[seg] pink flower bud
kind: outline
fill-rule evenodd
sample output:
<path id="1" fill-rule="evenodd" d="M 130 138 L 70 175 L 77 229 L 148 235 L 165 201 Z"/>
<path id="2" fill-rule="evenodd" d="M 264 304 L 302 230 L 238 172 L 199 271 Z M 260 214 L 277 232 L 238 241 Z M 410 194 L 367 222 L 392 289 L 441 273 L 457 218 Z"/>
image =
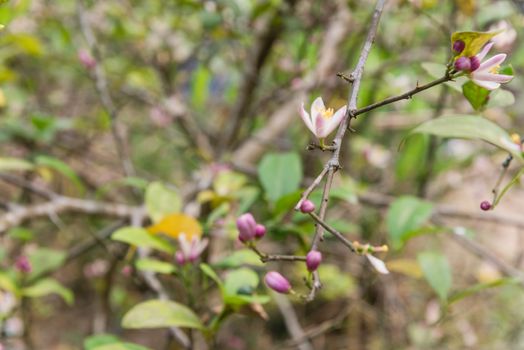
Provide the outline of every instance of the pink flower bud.
<path id="1" fill-rule="evenodd" d="M 311 250 L 306 256 L 306 265 L 309 272 L 312 272 L 316 270 L 320 264 L 322 260 L 322 255 L 319 251 L 315 250 Z"/>
<path id="2" fill-rule="evenodd" d="M 85 68 L 89 70 L 94 68 L 96 65 L 96 61 L 95 59 L 88 51 L 84 50 L 80 50 L 78 53 L 78 59 L 80 62 L 84 67 Z"/>
<path id="3" fill-rule="evenodd" d="M 465 42 L 461 40 L 458 40 L 453 43 L 453 51 L 454 51 L 458 54 L 460 54 L 465 48 Z"/>
<path id="4" fill-rule="evenodd" d="M 314 211 L 315 209 L 315 204 L 311 201 L 306 199 L 306 200 L 303 201 L 300 207 L 300 211 L 303 213 L 310 213 Z"/>
<path id="5" fill-rule="evenodd" d="M 286 294 L 290 292 L 291 290 L 291 286 L 288 280 L 283 276 L 279 273 L 275 271 L 272 271 L 267 273 L 264 279 L 267 286 L 275 291 L 279 293 Z"/>
<path id="6" fill-rule="evenodd" d="M 257 224 L 255 228 L 255 238 L 259 239 L 263 237 L 264 236 L 266 232 L 266 228 L 265 226 L 261 224 Z"/>
<path id="7" fill-rule="evenodd" d="M 472 56 L 474 57 L 470 57 L 470 65 L 471 65 L 470 69 L 472 72 L 476 70 L 480 67 L 480 59 L 476 56 Z"/>
<path id="8" fill-rule="evenodd" d="M 236 223 L 239 233 L 238 237 L 240 241 L 245 242 L 251 241 L 255 238 L 256 234 L 256 222 L 254 218 L 251 213 L 247 213 L 242 215 L 238 218 Z"/>
<path id="9" fill-rule="evenodd" d="M 185 257 L 182 251 L 177 251 L 175 254 L 175 260 L 179 265 L 183 265 L 187 262 L 186 261 Z"/>
<path id="10" fill-rule="evenodd" d="M 465 57 L 460 57 L 455 61 L 454 66 L 457 71 L 469 71 L 471 68 L 471 61 L 469 58 Z"/>
<path id="11" fill-rule="evenodd" d="M 480 204 L 480 206 L 481 210 L 486 211 L 490 210 L 492 206 L 490 202 L 486 201 L 482 201 Z"/>
<path id="12" fill-rule="evenodd" d="M 122 268 L 121 273 L 124 277 L 130 277 L 132 275 L 133 269 L 130 265 L 127 265 Z"/>
<path id="13" fill-rule="evenodd" d="M 29 273 L 32 271 L 32 267 L 30 262 L 26 255 L 22 255 L 18 257 L 15 262 L 15 267 L 19 272 L 24 273 Z"/>

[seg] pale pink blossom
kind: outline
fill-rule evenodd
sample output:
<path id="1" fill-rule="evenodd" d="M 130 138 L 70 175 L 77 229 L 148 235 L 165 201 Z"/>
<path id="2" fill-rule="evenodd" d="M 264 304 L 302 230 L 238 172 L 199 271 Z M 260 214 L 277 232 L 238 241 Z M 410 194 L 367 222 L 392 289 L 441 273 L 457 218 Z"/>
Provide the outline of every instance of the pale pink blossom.
<path id="1" fill-rule="evenodd" d="M 481 62 L 479 67 L 470 73 L 471 78 L 474 83 L 489 90 L 497 89 L 501 83 L 506 83 L 513 79 L 513 75 L 497 74 L 501 63 L 506 59 L 507 54 L 498 54 L 482 62 L 482 61 L 494 44 L 490 43 L 484 47 L 480 53 L 475 56 Z"/>
<path id="2" fill-rule="evenodd" d="M 209 242 L 207 238 L 201 239 L 196 236 L 192 237 L 191 241 L 189 241 L 184 233 L 181 233 L 178 238 L 180 249 L 175 255 L 176 262 L 180 264 L 184 264 L 188 262 L 193 262 L 197 260 L 206 248 Z"/>
<path id="3" fill-rule="evenodd" d="M 318 97 L 312 102 L 310 113 L 305 110 L 303 102 L 300 111 L 300 116 L 310 131 L 319 139 L 324 139 L 337 128 L 346 113 L 346 106 L 342 107 L 335 112 L 333 108 L 326 108 L 322 98 Z"/>
<path id="4" fill-rule="evenodd" d="M 389 270 L 387 268 L 385 263 L 381 260 L 377 258 L 370 254 L 365 254 L 366 257 L 374 268 L 375 268 L 376 271 L 382 274 L 389 274 Z"/>

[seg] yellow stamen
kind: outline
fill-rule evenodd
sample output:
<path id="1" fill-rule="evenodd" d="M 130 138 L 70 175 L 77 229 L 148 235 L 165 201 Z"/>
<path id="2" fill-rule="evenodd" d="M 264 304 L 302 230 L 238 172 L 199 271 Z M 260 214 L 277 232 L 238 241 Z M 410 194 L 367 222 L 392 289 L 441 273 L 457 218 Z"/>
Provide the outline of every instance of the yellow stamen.
<path id="1" fill-rule="evenodd" d="M 513 142 L 517 144 L 521 144 L 521 138 L 518 134 L 514 133 L 512 135 L 511 133 L 511 138 Z"/>
<path id="2" fill-rule="evenodd" d="M 497 65 L 493 67 L 488 71 L 493 74 L 497 74 L 499 72 L 500 66 L 501 65 Z"/>
<path id="3" fill-rule="evenodd" d="M 330 118 L 334 113 L 334 109 L 332 108 L 325 109 L 325 108 L 320 111 L 321 116 L 325 118 Z"/>

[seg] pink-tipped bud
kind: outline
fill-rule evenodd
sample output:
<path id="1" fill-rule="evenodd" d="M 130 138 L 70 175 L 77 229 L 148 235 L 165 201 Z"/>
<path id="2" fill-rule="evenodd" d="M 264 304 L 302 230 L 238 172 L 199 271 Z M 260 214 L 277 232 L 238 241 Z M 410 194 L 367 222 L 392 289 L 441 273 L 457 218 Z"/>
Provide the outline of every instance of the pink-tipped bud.
<path id="1" fill-rule="evenodd" d="M 264 279 L 267 286 L 275 291 L 279 293 L 286 294 L 288 294 L 291 290 L 291 286 L 288 280 L 283 276 L 279 273 L 275 271 L 272 271 L 267 273 Z"/>
<path id="2" fill-rule="evenodd" d="M 261 224 L 257 224 L 255 228 L 255 238 L 259 239 L 263 237 L 266 233 L 266 228 L 265 226 Z"/>
<path id="3" fill-rule="evenodd" d="M 133 272 L 133 268 L 129 265 L 127 265 L 122 268 L 121 273 L 124 277 L 129 277 L 131 276 Z"/>
<path id="4" fill-rule="evenodd" d="M 460 57 L 455 61 L 454 66 L 457 71 L 470 71 L 471 67 L 471 61 L 469 58 L 465 57 Z"/>
<path id="5" fill-rule="evenodd" d="M 300 211 L 303 213 L 310 213 L 314 211 L 315 209 L 315 204 L 311 201 L 306 199 L 306 200 L 303 201 L 300 207 Z"/>
<path id="6" fill-rule="evenodd" d="M 32 267 L 30 262 L 26 255 L 22 255 L 18 257 L 15 262 L 15 267 L 19 272 L 24 273 L 29 273 L 32 271 Z"/>
<path id="7" fill-rule="evenodd" d="M 486 211 L 490 210 L 492 206 L 490 202 L 486 201 L 482 201 L 480 204 L 480 206 L 481 210 Z"/>
<path id="8" fill-rule="evenodd" d="M 474 57 L 470 57 L 470 71 L 472 71 L 472 72 L 476 70 L 480 67 L 480 59 L 476 56 L 472 56 Z"/>
<path id="9" fill-rule="evenodd" d="M 80 50 L 78 53 L 78 59 L 80 62 L 84 67 L 85 68 L 89 70 L 94 68 L 96 65 L 96 61 L 95 59 L 88 51 L 84 50 Z"/>
<path id="10" fill-rule="evenodd" d="M 465 48 L 465 42 L 461 40 L 458 40 L 453 43 L 453 51 L 454 51 L 458 54 L 460 54 Z"/>
<path id="11" fill-rule="evenodd" d="M 306 256 L 306 265 L 309 272 L 312 272 L 316 270 L 322 261 L 322 255 L 319 251 L 315 250 L 311 250 Z"/>
<path id="12" fill-rule="evenodd" d="M 180 265 L 184 265 L 187 262 L 185 257 L 182 251 L 177 251 L 175 254 L 175 259 L 176 263 Z"/>
<path id="13" fill-rule="evenodd" d="M 256 234 L 256 221 L 251 213 L 247 213 L 242 215 L 238 218 L 236 223 L 239 233 L 238 237 L 240 241 L 245 242 L 251 241 L 255 238 Z"/>

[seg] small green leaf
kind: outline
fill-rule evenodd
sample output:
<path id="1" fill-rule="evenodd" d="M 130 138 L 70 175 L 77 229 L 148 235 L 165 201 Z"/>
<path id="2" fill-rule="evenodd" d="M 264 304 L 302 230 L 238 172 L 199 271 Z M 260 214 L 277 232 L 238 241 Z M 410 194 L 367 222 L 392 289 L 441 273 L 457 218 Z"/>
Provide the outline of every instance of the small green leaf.
<path id="1" fill-rule="evenodd" d="M 418 126 L 410 132 L 410 134 L 419 133 L 433 134 L 438 136 L 454 138 L 477 139 L 483 140 L 509 152 L 515 157 L 522 159 L 522 155 L 518 147 L 513 142 L 507 132 L 494 123 L 480 116 L 464 115 L 452 115 L 429 120 Z"/>
<path id="2" fill-rule="evenodd" d="M 53 169 L 67 178 L 82 192 L 85 190 L 84 186 L 82 182 L 74 170 L 67 164 L 61 160 L 53 157 L 42 155 L 41 156 L 37 156 L 35 160 L 35 164 Z"/>
<path id="3" fill-rule="evenodd" d="M 169 214 L 178 213 L 182 207 L 182 201 L 178 193 L 159 182 L 151 182 L 146 190 L 145 197 L 145 203 L 146 209 L 153 222 L 156 223 Z"/>
<path id="4" fill-rule="evenodd" d="M 53 271 L 64 263 L 66 256 L 66 252 L 59 250 L 54 250 L 46 248 L 38 248 L 31 252 L 28 256 L 30 263 L 32 267 L 32 271 L 28 277 L 31 279 L 44 273 L 49 271 Z"/>
<path id="5" fill-rule="evenodd" d="M 259 256 L 251 250 L 247 249 L 241 249 L 234 252 L 218 262 L 214 265 L 221 268 L 234 268 L 239 267 L 243 265 L 247 265 L 262 266 L 264 265 L 261 261 Z"/>
<path id="6" fill-rule="evenodd" d="M 167 274 L 171 274 L 176 270 L 173 264 L 149 258 L 142 258 L 144 259 L 139 259 L 135 262 L 135 266 L 138 270 L 145 271 L 150 271 L 158 273 Z"/>
<path id="7" fill-rule="evenodd" d="M 113 233 L 111 237 L 113 240 L 122 242 L 139 247 L 147 247 L 159 250 L 168 253 L 172 254 L 175 250 L 173 246 L 166 241 L 159 237 L 153 235 L 143 228 L 137 227 L 123 227 Z"/>
<path id="8" fill-rule="evenodd" d="M 217 283 L 222 292 L 222 295 L 224 292 L 224 285 L 221 279 L 220 278 L 212 268 L 208 265 L 202 262 L 199 266 L 203 273 Z"/>
<path id="9" fill-rule="evenodd" d="M 424 223 L 429 219 L 432 213 L 433 205 L 414 197 L 404 196 L 397 199 L 391 204 L 387 214 L 386 221 L 392 245 L 394 249 L 400 249 L 414 232 L 421 228 Z"/>
<path id="10" fill-rule="evenodd" d="M 153 328 L 176 327 L 183 327 L 200 329 L 204 329 L 204 327 L 196 314 L 190 309 L 182 304 L 166 300 L 150 300 L 136 305 L 124 315 L 122 322 L 123 328 Z"/>
<path id="11" fill-rule="evenodd" d="M 11 292 L 15 294 L 17 294 L 18 290 L 18 288 L 14 279 L 14 278 L 7 273 L 2 271 L 0 271 L 0 289 Z"/>
<path id="12" fill-rule="evenodd" d="M 448 300 L 448 305 L 449 305 L 465 298 L 480 292 L 486 289 L 498 287 L 510 284 L 514 284 L 518 283 L 518 280 L 511 278 L 502 278 L 489 282 L 483 283 L 479 283 L 464 289 L 451 294 Z"/>
<path id="13" fill-rule="evenodd" d="M 258 286 L 259 282 L 259 278 L 257 274 L 252 270 L 248 268 L 239 268 L 228 273 L 225 279 L 224 285 L 225 287 L 225 293 L 228 295 L 237 295 L 241 289 L 246 288 L 253 290 Z"/>
<path id="14" fill-rule="evenodd" d="M 108 334 L 98 334 L 89 337 L 85 339 L 83 345 L 85 350 L 151 350 L 148 348 L 140 345 L 124 342 L 115 336 Z"/>
<path id="15" fill-rule="evenodd" d="M 333 300 L 339 298 L 346 298 L 351 295 L 357 290 L 356 283 L 349 273 L 340 270 L 338 266 L 331 264 L 326 264 L 322 263 L 318 269 L 318 272 L 321 277 L 323 285 L 320 296 L 329 300 Z"/>
<path id="16" fill-rule="evenodd" d="M 470 103 L 475 111 L 482 111 L 487 104 L 489 100 L 490 90 L 489 90 L 477 85 L 471 81 L 469 81 L 462 86 L 462 90 L 463 94 Z"/>
<path id="17" fill-rule="evenodd" d="M 74 300 L 74 296 L 72 292 L 68 289 L 55 280 L 51 278 L 46 278 L 38 281 L 29 287 L 23 288 L 21 292 L 24 296 L 33 298 L 45 296 L 51 294 L 57 294 L 62 297 L 67 304 L 72 305 Z"/>
<path id="18" fill-rule="evenodd" d="M 278 154 L 274 153 L 269 153 L 264 156 L 259 165 L 258 170 L 258 174 L 260 181 L 268 199 L 273 202 L 274 202 L 286 194 L 291 193 L 297 190 L 302 179 L 302 165 L 300 157 L 297 153 L 282 153 Z"/>
<path id="19" fill-rule="evenodd" d="M 17 158 L 1 157 L 0 158 L 0 171 L 10 171 L 17 170 L 21 171 L 30 170 L 34 168 L 33 164 L 25 160 Z"/>
<path id="20" fill-rule="evenodd" d="M 427 281 L 439 297 L 441 301 L 446 301 L 448 295 L 452 284 L 452 278 L 449 264 L 445 256 L 435 252 L 425 252 L 418 254 L 417 258 L 418 262 Z"/>

